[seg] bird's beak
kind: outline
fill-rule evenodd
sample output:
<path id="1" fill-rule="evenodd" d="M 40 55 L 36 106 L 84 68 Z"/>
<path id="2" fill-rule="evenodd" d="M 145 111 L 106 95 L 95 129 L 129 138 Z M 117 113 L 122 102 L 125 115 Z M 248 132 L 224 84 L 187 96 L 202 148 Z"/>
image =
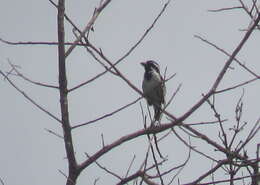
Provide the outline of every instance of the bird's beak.
<path id="1" fill-rule="evenodd" d="M 146 63 L 144 62 L 139 63 L 144 67 L 145 67 Z"/>

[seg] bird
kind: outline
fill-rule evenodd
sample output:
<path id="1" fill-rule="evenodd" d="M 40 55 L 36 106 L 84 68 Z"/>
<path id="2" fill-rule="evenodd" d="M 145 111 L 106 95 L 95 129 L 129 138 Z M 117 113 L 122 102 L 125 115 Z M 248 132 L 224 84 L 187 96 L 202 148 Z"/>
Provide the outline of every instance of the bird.
<path id="1" fill-rule="evenodd" d="M 145 70 L 142 84 L 143 94 L 149 106 L 153 106 L 154 110 L 154 119 L 155 121 L 159 121 L 161 119 L 162 105 L 165 104 L 165 97 L 166 91 L 165 82 L 160 73 L 160 69 L 158 63 L 152 60 L 148 60 L 148 61 L 139 63 L 144 67 L 144 71 Z"/>

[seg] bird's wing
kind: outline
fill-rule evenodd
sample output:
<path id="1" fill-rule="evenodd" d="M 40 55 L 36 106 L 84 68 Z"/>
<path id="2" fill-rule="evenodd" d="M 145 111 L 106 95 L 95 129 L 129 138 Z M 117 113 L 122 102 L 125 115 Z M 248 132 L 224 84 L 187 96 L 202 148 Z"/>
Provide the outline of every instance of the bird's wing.
<path id="1" fill-rule="evenodd" d="M 164 82 L 163 82 L 161 83 L 160 83 L 158 88 L 156 88 L 156 93 L 158 98 L 160 102 L 160 104 L 164 104 L 165 102 L 165 98 L 166 90 Z"/>

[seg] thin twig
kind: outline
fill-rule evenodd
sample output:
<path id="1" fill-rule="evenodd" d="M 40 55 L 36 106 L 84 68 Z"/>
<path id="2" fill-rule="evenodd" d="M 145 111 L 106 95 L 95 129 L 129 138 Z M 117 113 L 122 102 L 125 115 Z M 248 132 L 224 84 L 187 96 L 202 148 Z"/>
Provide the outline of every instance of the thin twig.
<path id="1" fill-rule="evenodd" d="M 219 161 L 215 167 L 210 169 L 210 170 L 202 175 L 197 179 L 194 181 L 190 183 L 184 184 L 185 185 L 198 185 L 200 181 L 207 177 L 208 176 L 213 173 L 219 168 L 223 165 L 228 163 L 228 159 L 224 159 L 226 160 Z M 214 184 L 216 182 L 215 180 Z"/>
<path id="2" fill-rule="evenodd" d="M 107 69 L 106 69 L 102 72 L 101 72 L 95 76 L 88 80 L 84 82 L 79 84 L 80 85 L 76 85 L 76 86 L 71 88 L 71 89 L 68 90 L 68 92 L 71 92 L 83 86 L 92 82 L 102 76 L 109 71 L 110 68 L 109 68 Z"/>
<path id="3" fill-rule="evenodd" d="M 92 27 L 98 17 L 102 11 L 111 1 L 112 0 L 107 0 L 105 1 L 101 4 L 100 5 L 98 8 L 96 8 L 94 13 L 92 17 L 84 29 L 81 33 L 79 37 L 73 42 L 74 44 L 69 48 L 68 49 L 65 54 L 65 57 L 67 57 L 73 50 L 84 36 Z"/>
<path id="4" fill-rule="evenodd" d="M 58 170 L 67 180 L 68 177 L 62 170 L 58 169 Z"/>
<path id="5" fill-rule="evenodd" d="M 159 168 L 157 160 L 155 154 L 154 150 L 152 145 L 151 144 L 151 149 L 153 160 L 154 161 L 157 173 L 157 174 L 159 177 L 161 184 L 162 185 L 164 185 L 164 182 Z M 147 133 L 148 140 L 151 141 L 150 135 L 148 134 Z M 159 151 L 158 148 L 157 150 Z M 161 156 L 160 152 L 159 153 Z M 162 158 L 164 159 L 163 156 Z"/>
<path id="6" fill-rule="evenodd" d="M 125 177 L 127 177 L 130 171 L 136 157 L 136 155 L 134 155 L 131 161 L 129 166 L 128 167 L 127 171 L 125 175 Z"/>
<path id="7" fill-rule="evenodd" d="M 192 150 L 205 157 L 206 158 L 215 162 L 217 162 L 217 160 L 206 154 L 204 153 L 206 152 L 202 152 L 196 149 L 196 147 L 192 146 L 188 143 L 178 134 L 174 128 L 172 129 L 171 130 L 182 143 L 185 143 L 183 144 Z"/>
<path id="8" fill-rule="evenodd" d="M 246 33 L 242 39 L 229 58 L 219 74 L 212 87 L 207 94 L 192 107 L 182 116 L 178 119 L 182 120 L 186 119 L 188 117 L 204 103 L 215 91 L 222 80 L 227 70 L 238 53 L 244 45 L 250 36 L 257 24 L 259 23 L 260 19 L 260 13 L 252 26 Z M 216 147 L 220 150 L 224 152 L 226 152 L 228 151 L 224 148 L 220 146 L 215 142 L 210 139 L 205 135 L 202 134 L 196 130 L 191 127 L 187 125 L 183 124 L 182 126 L 184 127 L 196 135 L 210 144 Z"/>
<path id="9" fill-rule="evenodd" d="M 85 48 L 91 55 L 101 66 L 105 68 L 106 72 L 108 71 L 113 74 L 116 75 L 118 75 L 113 71 L 111 70 L 111 66 L 110 68 L 103 63 L 94 53 L 95 52 L 93 52 L 89 49 L 87 44 L 86 44 Z M 78 38 L 79 36 L 76 32 L 77 30 L 74 26 L 73 32 L 75 37 Z M 85 40 L 85 42 L 88 43 L 88 42 L 87 38 L 83 37 Z M 80 42 L 81 43 L 83 44 L 83 42 L 81 39 Z M 80 34 L 80 31 L 77 32 Z"/>
<path id="10" fill-rule="evenodd" d="M 119 179 L 120 180 L 122 180 L 122 178 L 118 175 L 110 170 L 103 166 L 97 161 L 95 161 L 95 164 L 100 168 L 109 174 Z M 85 154 L 89 159 L 90 157 L 90 156 L 86 151 Z"/>
<path id="11" fill-rule="evenodd" d="M 211 109 L 214 113 L 214 114 L 218 121 L 222 134 L 223 139 L 222 140 L 224 145 L 228 150 L 228 142 L 227 135 L 223 126 L 223 124 L 222 124 L 220 115 L 216 109 L 215 105 L 212 103 L 211 103 L 209 99 L 205 101 L 209 104 L 209 105 Z"/>
<path id="12" fill-rule="evenodd" d="M 194 37 L 199 39 L 205 43 L 206 43 L 211 46 L 215 48 L 219 51 L 220 51 L 226 55 L 226 56 L 230 57 L 233 55 L 231 55 L 223 49 L 222 49 L 216 45 L 209 41 L 205 39 L 198 35 L 194 35 Z M 260 78 L 260 76 L 258 75 L 250 69 L 243 64 L 234 56 L 232 59 L 233 60 L 236 62 L 243 68 L 251 74 L 257 78 Z M 251 32 L 253 31 L 251 28 Z"/>
<path id="13" fill-rule="evenodd" d="M 119 112 L 132 105 L 136 103 L 141 99 L 143 98 L 141 97 L 140 97 L 135 100 L 119 108 L 112 112 L 108 113 L 93 120 L 80 124 L 77 125 L 70 128 L 73 129 L 77 128 L 93 123 L 99 121 L 103 119 L 111 116 Z"/>
<path id="14" fill-rule="evenodd" d="M 251 14 L 253 13 L 254 6 L 254 2 L 250 11 L 249 9 L 244 3 L 242 0 L 239 0 L 240 3 L 243 9 L 248 15 L 251 19 L 251 22 L 249 24 L 248 29 L 252 26 L 255 20 L 256 20 L 257 14 L 259 14 L 258 8 L 256 7 L 255 6 L 256 12 L 256 14 L 255 15 Z M 260 29 L 260 26 L 259 25 L 255 26 L 258 28 L 256 29 Z M 246 30 L 247 32 L 247 29 Z"/>
<path id="15" fill-rule="evenodd" d="M 248 135 L 246 139 L 240 147 L 235 151 L 239 152 L 247 145 L 252 138 L 254 138 L 255 135 L 259 132 L 260 128 L 260 123 L 259 125 L 260 121 L 260 117 L 256 122 Z"/>
<path id="16" fill-rule="evenodd" d="M 222 180 L 211 182 L 203 183 L 199 183 L 195 185 L 206 185 L 217 184 L 226 182 L 230 182 L 230 179 L 225 179 L 227 180 Z M 249 176 L 245 176 L 241 177 L 233 178 L 233 181 L 236 181 L 241 180 L 247 178 L 252 178 L 250 177 L 255 176 L 253 175 L 251 176 L 250 174 Z M 191 184 L 183 184 L 186 185 L 193 185 Z"/>
<path id="17" fill-rule="evenodd" d="M 106 70 L 102 72 L 97 75 L 91 79 L 76 86 L 70 89 L 69 88 L 69 93 L 70 92 L 78 88 L 87 84 L 103 75 L 109 71 L 111 71 L 111 69 L 122 61 L 134 51 L 136 47 L 140 44 L 152 29 L 155 25 L 163 13 L 166 9 L 170 2 L 170 0 L 164 5 L 164 6 L 161 11 L 160 11 L 158 15 L 153 22 L 140 38 L 128 51 L 111 66 L 110 67 L 105 69 Z M 92 51 L 88 49 L 88 52 L 95 58 L 96 58 Z M 74 24 L 73 26 L 80 34 L 81 32 Z M 89 45 L 88 39 L 84 37 L 88 44 L 84 45 L 87 47 L 89 46 L 88 43 Z M 175 75 L 174 73 L 173 75 L 168 78 L 167 81 L 174 77 Z M 68 17 L 69 22 L 72 23 Z M 79 36 L 78 39 L 80 38 Z"/>
<path id="18" fill-rule="evenodd" d="M 223 8 L 217 9 L 213 9 L 207 11 L 211 12 L 220 12 L 230 10 L 239 9 L 243 9 L 243 7 L 241 6 L 237 6 L 233 7 Z"/>
<path id="19" fill-rule="evenodd" d="M 148 172 L 150 170 L 155 168 L 156 166 L 155 164 L 151 166 L 147 168 L 146 168 L 143 170 L 139 169 L 138 171 L 131 175 L 123 179 L 118 183 L 116 184 L 118 185 L 122 185 L 126 184 L 126 183 L 131 181 L 139 177 L 143 178 L 141 179 L 143 180 L 139 183 L 142 183 L 144 180 L 147 184 L 148 181 L 148 185 L 152 184 L 154 185 L 155 183 L 147 179 L 151 178 L 152 178 L 152 177 L 146 174 L 146 172 Z M 161 161 L 163 162 L 158 163 L 158 165 L 160 165 L 165 161 Z M 153 178 L 158 178 L 158 176 L 154 177 Z M 157 183 L 156 185 L 158 185 Z"/>
<path id="20" fill-rule="evenodd" d="M 29 101 L 38 108 L 45 113 L 60 123 L 62 123 L 62 121 L 57 117 L 41 106 L 37 103 L 31 98 L 23 91 L 14 84 L 14 82 L 12 82 L 12 80 L 0 70 L 0 73 L 4 78 L 5 79 L 9 82 L 9 84 L 13 87 L 20 93 Z"/>
<path id="21" fill-rule="evenodd" d="M 152 133 L 158 133 L 166 130 L 175 126 L 179 124 L 211 145 L 215 147 L 220 151 L 231 154 L 230 151 L 224 148 L 220 145 L 203 134 L 199 132 L 190 126 L 188 125 L 182 124 L 182 122 L 198 109 L 215 91 L 222 80 L 227 70 L 235 57 L 244 45 L 260 20 L 260 14 L 250 29 L 246 33 L 231 55 L 222 69 L 214 83 L 208 93 L 193 106 L 182 116 L 178 119 L 174 116 L 168 112 L 164 111 L 165 114 L 174 120 L 169 124 L 162 124 L 159 126 L 146 128 L 124 136 L 120 138 L 98 151 L 94 154 L 87 160 L 86 160 L 78 166 L 81 171 L 91 164 L 96 160 L 105 154 L 112 149 L 127 141 L 129 141 L 142 135 L 146 135 Z M 116 67 L 113 67 L 120 77 L 123 80 L 134 90 L 141 95 L 143 95 L 143 93 L 126 78 L 122 74 Z M 96 52 L 111 66 L 113 65 L 100 51 L 93 46 L 90 47 Z M 244 159 L 244 157 L 236 153 L 235 154 L 231 153 L 236 157 L 240 159 Z"/>
<path id="22" fill-rule="evenodd" d="M 104 136 L 102 132 L 101 134 L 102 146 L 104 149 L 105 145 Z"/>
<path id="23" fill-rule="evenodd" d="M 221 90 L 215 91 L 215 94 L 217 94 L 229 91 L 239 87 L 241 87 L 248 84 L 260 79 L 259 77 L 255 78 L 252 79 L 241 83 L 228 88 L 223 89 Z"/>
<path id="24" fill-rule="evenodd" d="M 61 139 L 64 139 L 64 137 L 57 133 L 49 129 L 45 128 L 43 129 L 45 130 L 49 133 L 52 134 L 57 137 Z"/>
<path id="25" fill-rule="evenodd" d="M 0 176 L 0 181 L 2 185 L 5 185 L 4 182 Z"/>
<path id="26" fill-rule="evenodd" d="M 20 77 L 26 81 L 39 86 L 51 88 L 58 89 L 60 88 L 57 86 L 47 84 L 39 82 L 34 81 L 28 78 L 21 73 L 19 71 L 17 68 L 17 66 L 11 63 L 9 59 L 8 58 L 8 62 L 11 67 L 13 68 L 10 70 L 12 71 L 7 74 L 13 74 L 11 73 L 13 70 L 16 74 L 16 75 Z"/>
<path id="27" fill-rule="evenodd" d="M 96 178 L 94 181 L 94 185 L 98 184 L 97 183 L 100 179 L 100 177 Z"/>
<path id="28" fill-rule="evenodd" d="M 167 158 L 163 156 L 159 148 L 158 143 L 157 137 L 156 134 L 153 134 L 154 141 L 156 149 L 160 157 L 160 158 L 164 159 Z"/>
<path id="29" fill-rule="evenodd" d="M 245 124 L 240 127 L 240 121 L 242 114 L 242 108 L 243 104 L 242 103 L 242 99 L 244 95 L 244 89 L 243 92 L 237 103 L 235 111 L 236 121 L 236 126 L 233 127 L 236 127 L 232 130 L 234 130 L 234 133 L 230 142 L 228 148 L 231 148 L 235 139 L 240 131 L 242 130 L 245 125 Z"/>
<path id="30" fill-rule="evenodd" d="M 57 46 L 58 44 L 58 42 L 50 41 L 20 41 L 16 42 L 8 41 L 2 38 L 0 38 L 0 41 L 3 43 L 10 45 L 42 45 Z M 75 43 L 66 42 L 63 44 L 68 45 L 72 45 Z M 81 47 L 86 45 L 87 44 L 82 44 L 78 43 L 77 46 L 81 46 Z"/>
<path id="31" fill-rule="evenodd" d="M 154 20 L 153 22 L 140 38 L 136 43 L 136 44 L 131 47 L 128 51 L 129 52 L 124 53 L 126 54 L 124 55 L 115 62 L 115 64 L 117 64 L 124 60 L 124 59 L 132 53 L 135 49 L 144 39 L 152 29 L 158 21 L 159 19 L 165 11 L 169 4 L 170 4 L 171 0 L 168 0 L 164 5 L 163 7 L 157 16 Z"/>
<path id="32" fill-rule="evenodd" d="M 192 126 L 206 125 L 211 124 L 215 124 L 219 122 L 218 120 L 216 121 L 214 121 L 200 122 L 187 124 L 187 125 Z M 224 119 L 220 121 L 223 123 L 225 122 L 228 121 L 228 119 Z"/>
<path id="33" fill-rule="evenodd" d="M 162 174 L 163 175 L 165 175 L 171 172 L 171 171 L 179 169 L 175 175 L 173 176 L 168 184 L 169 185 L 173 182 L 175 178 L 179 175 L 186 165 L 190 159 L 191 155 L 191 148 L 189 148 L 189 150 L 188 155 L 186 159 L 183 163 L 183 164 L 180 165 L 176 167 L 174 167 L 167 171 Z M 190 141 L 189 139 L 189 144 L 191 145 Z"/>

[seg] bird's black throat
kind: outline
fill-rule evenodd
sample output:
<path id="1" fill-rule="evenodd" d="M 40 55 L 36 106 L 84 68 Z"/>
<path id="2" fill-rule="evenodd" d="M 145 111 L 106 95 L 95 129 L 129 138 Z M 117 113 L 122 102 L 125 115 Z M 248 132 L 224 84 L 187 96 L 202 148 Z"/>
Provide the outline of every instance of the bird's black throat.
<path id="1" fill-rule="evenodd" d="M 145 79 L 149 81 L 150 79 L 151 81 L 152 75 L 152 70 L 148 70 L 150 71 L 145 71 L 144 76 Z"/>

